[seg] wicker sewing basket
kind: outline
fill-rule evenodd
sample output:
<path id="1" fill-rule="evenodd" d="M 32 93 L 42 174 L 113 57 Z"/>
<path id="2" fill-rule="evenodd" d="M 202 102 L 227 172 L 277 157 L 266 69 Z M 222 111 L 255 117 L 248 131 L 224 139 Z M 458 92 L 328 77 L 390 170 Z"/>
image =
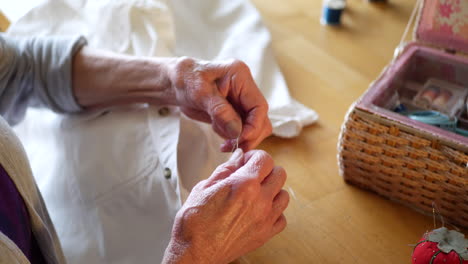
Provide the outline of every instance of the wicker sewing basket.
<path id="1" fill-rule="evenodd" d="M 406 45 L 360 99 L 351 106 L 341 130 L 338 146 L 338 157 L 341 174 L 347 182 L 371 191 L 425 213 L 432 215 L 434 203 L 445 220 L 460 227 L 468 227 L 468 138 L 439 128 L 415 121 L 386 109 L 384 106 L 394 92 L 404 80 L 419 82 L 434 76 L 438 78 L 453 82 L 468 88 L 468 13 L 468 1 L 424 0 L 418 3 L 418 15 L 415 28 L 415 40 Z"/>

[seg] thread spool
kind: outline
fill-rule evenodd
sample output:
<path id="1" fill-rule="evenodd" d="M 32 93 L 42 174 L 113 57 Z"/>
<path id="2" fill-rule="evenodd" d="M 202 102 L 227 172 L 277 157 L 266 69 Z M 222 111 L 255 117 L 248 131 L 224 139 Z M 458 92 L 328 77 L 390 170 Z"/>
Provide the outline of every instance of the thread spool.
<path id="1" fill-rule="evenodd" d="M 343 0 L 325 0 L 323 6 L 323 10 L 321 19 L 321 23 L 327 25 L 339 25 L 340 23 L 342 13 L 346 5 L 345 1 Z"/>
<path id="2" fill-rule="evenodd" d="M 403 114 L 407 112 L 407 109 L 405 105 L 403 104 L 399 104 L 394 108 L 394 112 Z"/>

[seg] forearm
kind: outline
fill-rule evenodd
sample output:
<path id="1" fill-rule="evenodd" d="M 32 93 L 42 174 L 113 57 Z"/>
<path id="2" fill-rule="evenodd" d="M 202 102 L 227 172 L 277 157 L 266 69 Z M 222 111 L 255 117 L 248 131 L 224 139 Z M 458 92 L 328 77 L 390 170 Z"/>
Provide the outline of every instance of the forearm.
<path id="1" fill-rule="evenodd" d="M 76 54 L 73 60 L 73 75 L 72 80 L 74 93 L 78 103 L 85 108 L 90 109 L 123 104 L 134 103 L 171 104 L 176 104 L 175 94 L 169 77 L 169 73 L 178 59 L 172 58 L 147 58 L 121 55 L 87 47 L 84 47 L 81 51 Z"/>

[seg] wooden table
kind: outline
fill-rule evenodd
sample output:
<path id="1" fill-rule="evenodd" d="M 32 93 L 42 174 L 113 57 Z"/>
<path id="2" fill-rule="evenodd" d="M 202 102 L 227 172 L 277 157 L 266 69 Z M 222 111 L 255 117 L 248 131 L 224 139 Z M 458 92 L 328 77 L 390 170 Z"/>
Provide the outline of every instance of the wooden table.
<path id="1" fill-rule="evenodd" d="M 286 230 L 259 249 L 240 259 L 236 263 L 259 263 L 277 264 L 321 263 L 397 264 L 411 263 L 410 257 L 413 247 L 409 246 L 419 240 L 426 230 L 434 229 L 432 217 L 422 215 L 408 208 L 344 183 L 338 172 L 337 159 L 337 139 L 344 116 L 351 103 L 357 99 L 390 61 L 403 33 L 415 3 L 415 0 L 390 0 L 388 4 L 376 4 L 361 0 L 348 0 L 342 27 L 321 26 L 320 21 L 322 0 L 252 0 L 263 16 L 266 24 L 272 33 L 275 54 L 289 86 L 291 94 L 301 102 L 317 111 L 321 115 L 318 124 L 306 128 L 298 138 L 292 139 L 269 138 L 261 147 L 271 153 L 277 163 L 285 167 L 288 174 L 286 188 L 290 193 L 291 201 L 286 213 L 288 224 Z"/>
<path id="2" fill-rule="evenodd" d="M 7 30 L 5 29 L 7 29 L 9 25 L 9 21 L 6 17 L 2 12 L 0 9 L 0 32 L 3 32 Z"/>

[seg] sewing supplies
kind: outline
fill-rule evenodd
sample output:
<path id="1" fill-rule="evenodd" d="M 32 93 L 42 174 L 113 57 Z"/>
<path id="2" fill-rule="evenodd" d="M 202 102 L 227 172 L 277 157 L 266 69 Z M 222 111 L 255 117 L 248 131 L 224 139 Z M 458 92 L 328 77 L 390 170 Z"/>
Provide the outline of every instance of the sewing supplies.
<path id="1" fill-rule="evenodd" d="M 331 25 L 339 25 L 342 13 L 346 5 L 345 1 L 343 0 L 324 0 L 321 21 L 322 24 Z"/>
<path id="2" fill-rule="evenodd" d="M 466 111 L 465 114 L 466 112 L 468 116 L 468 97 L 467 95 L 466 102 Z"/>
<path id="3" fill-rule="evenodd" d="M 433 104 L 436 108 L 443 108 L 448 102 L 452 96 L 452 93 L 449 91 L 441 91 L 439 95 L 434 99 Z"/>
<path id="4" fill-rule="evenodd" d="M 402 113 L 402 114 L 407 112 L 407 109 L 405 105 L 401 103 L 399 104 L 398 105 L 394 107 L 393 111 L 398 113 Z"/>
<path id="5" fill-rule="evenodd" d="M 460 128 L 457 127 L 455 130 L 456 133 L 463 136 L 468 137 L 468 130 L 467 130 Z"/>
<path id="6" fill-rule="evenodd" d="M 348 110 L 339 136 L 338 151 L 339 171 L 346 182 L 371 191 L 420 211 L 427 212 L 429 203 L 435 200 L 443 203 L 443 213 L 452 223 L 468 228 L 468 211 L 464 209 L 468 203 L 465 184 L 468 155 L 466 150 L 468 139 L 451 131 L 446 131 L 411 119 L 406 114 L 418 111 L 432 111 L 449 117 L 451 122 L 459 118 L 461 107 L 457 106 L 464 102 L 468 88 L 468 59 L 464 55 L 468 50 L 468 40 L 465 33 L 458 29 L 458 20 L 454 17 L 467 17 L 468 9 L 459 7 L 466 4 L 467 0 L 450 1 L 442 0 L 418 0 L 393 58 L 367 90 Z M 391 96 L 397 92 L 400 96 L 399 101 L 408 109 L 404 114 L 388 111 L 401 108 L 384 108 Z M 442 84 L 428 82 L 432 79 L 440 79 Z M 408 35 L 411 31 L 415 39 L 409 40 Z M 412 85 L 413 90 L 407 87 L 408 82 Z M 417 113 L 414 117 L 420 119 Z M 449 7 L 451 12 L 446 12 Z"/>
<path id="7" fill-rule="evenodd" d="M 468 130 L 468 112 L 465 112 L 464 114 L 459 117 L 458 126 L 459 128 L 463 129 Z"/>
<path id="8" fill-rule="evenodd" d="M 416 112 L 411 112 L 407 114 L 408 117 L 414 120 L 427 124 L 439 127 L 440 128 L 451 131 L 456 131 L 457 119 L 456 117 L 451 118 L 448 116 L 436 111 L 414 111 Z"/>
<path id="9" fill-rule="evenodd" d="M 413 103 L 421 108 L 431 110 L 435 110 L 443 113 L 451 117 L 458 115 L 464 107 L 464 101 L 468 93 L 468 89 L 464 87 L 445 81 L 437 79 L 431 78 L 424 85 L 424 86 L 413 99 Z"/>
<path id="10" fill-rule="evenodd" d="M 423 84 L 412 81 L 406 82 L 402 80 L 395 82 L 400 88 L 390 96 L 384 107 L 409 118 L 420 122 L 438 127 L 464 136 L 468 136 L 468 99 L 468 88 L 463 87 L 446 81 L 431 78 Z"/>
<path id="11" fill-rule="evenodd" d="M 440 92 L 439 88 L 435 87 L 429 87 L 428 89 L 424 90 L 421 94 L 420 99 L 423 101 L 424 105 L 428 106 L 436 99 Z"/>
<path id="12" fill-rule="evenodd" d="M 412 255 L 412 264 L 468 264 L 468 239 L 465 239 L 463 234 L 454 230 L 450 230 L 445 227 L 440 227 L 442 228 L 435 229 L 425 234 L 421 240 L 415 245 Z"/>
<path id="13" fill-rule="evenodd" d="M 458 119 L 458 121 L 457 128 L 455 132 L 458 134 L 468 137 L 468 105 L 467 103 L 467 108 L 462 114 Z M 467 99 L 468 101 L 468 98 Z"/>
<path id="14" fill-rule="evenodd" d="M 239 143 L 240 135 L 235 139 L 235 143 L 233 144 L 233 148 L 231 152 L 233 152 L 237 149 L 239 148 Z"/>

